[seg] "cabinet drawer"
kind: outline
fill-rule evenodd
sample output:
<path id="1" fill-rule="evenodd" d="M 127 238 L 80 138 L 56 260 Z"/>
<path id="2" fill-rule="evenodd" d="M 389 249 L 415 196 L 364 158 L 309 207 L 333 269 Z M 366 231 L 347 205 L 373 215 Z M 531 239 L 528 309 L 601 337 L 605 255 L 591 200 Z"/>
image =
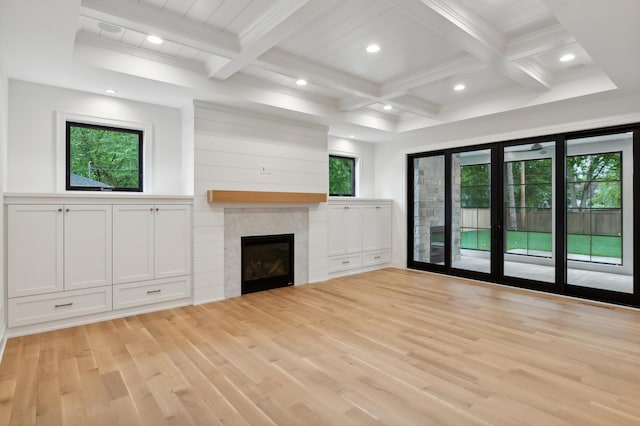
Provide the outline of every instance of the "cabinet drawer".
<path id="1" fill-rule="evenodd" d="M 113 289 L 114 293 L 113 305 L 114 309 L 120 309 L 161 302 L 184 298 L 191 296 L 191 283 L 190 276 L 174 278 L 143 282 L 144 283 L 133 283 L 114 285 Z"/>
<path id="2" fill-rule="evenodd" d="M 63 292 L 51 294 L 13 298 L 8 300 L 8 327 L 13 327 L 63 319 L 112 310 L 112 297 L 111 286 L 106 286 L 89 289 Z"/>
<path id="3" fill-rule="evenodd" d="M 370 266 L 380 264 L 389 263 L 391 260 L 391 250 L 381 250 L 383 251 L 368 252 L 363 254 L 363 261 L 362 259 L 363 266 Z"/>
<path id="4" fill-rule="evenodd" d="M 329 258 L 329 272 L 334 272 L 358 268 L 361 266 L 361 257 L 358 253 L 358 255 L 346 256 L 335 257 Z"/>

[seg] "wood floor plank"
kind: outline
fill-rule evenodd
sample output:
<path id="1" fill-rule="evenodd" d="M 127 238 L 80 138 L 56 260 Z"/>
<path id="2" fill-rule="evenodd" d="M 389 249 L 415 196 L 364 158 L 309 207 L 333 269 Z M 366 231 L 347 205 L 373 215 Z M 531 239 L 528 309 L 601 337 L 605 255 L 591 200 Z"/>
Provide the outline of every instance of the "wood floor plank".
<path id="1" fill-rule="evenodd" d="M 640 311 L 408 270 L 388 269 L 308 285 L 283 288 L 203 305 L 179 308 L 50 332 L 9 339 L 0 368 L 0 424 L 31 425 L 296 425 L 456 424 L 499 425 L 526 424 L 567 425 L 640 424 Z"/>

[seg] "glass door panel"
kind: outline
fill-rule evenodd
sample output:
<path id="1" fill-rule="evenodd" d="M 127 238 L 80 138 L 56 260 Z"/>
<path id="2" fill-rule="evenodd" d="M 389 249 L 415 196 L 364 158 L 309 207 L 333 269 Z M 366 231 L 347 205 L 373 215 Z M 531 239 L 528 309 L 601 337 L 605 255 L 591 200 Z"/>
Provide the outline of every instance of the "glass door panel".
<path id="1" fill-rule="evenodd" d="M 555 141 L 504 147 L 504 169 L 503 196 L 504 202 L 503 221 L 503 264 L 505 277 L 514 277 L 551 283 L 555 283 L 555 257 L 554 248 L 555 244 L 554 227 Z"/>
<path id="2" fill-rule="evenodd" d="M 633 203 L 631 175 L 633 177 L 633 132 L 615 134 L 566 140 L 567 200 L 566 227 L 567 283 L 571 285 L 625 293 L 633 293 Z"/>
<path id="3" fill-rule="evenodd" d="M 491 273 L 491 150 L 470 151 L 451 154 L 451 180 L 452 184 L 451 211 L 452 216 L 451 239 L 451 266 L 455 268 L 478 272 Z"/>
<path id="4" fill-rule="evenodd" d="M 444 265 L 445 260 L 445 155 L 435 155 L 435 156 L 415 158 L 413 162 L 413 173 L 414 191 L 413 196 L 413 261 L 440 265 Z"/>

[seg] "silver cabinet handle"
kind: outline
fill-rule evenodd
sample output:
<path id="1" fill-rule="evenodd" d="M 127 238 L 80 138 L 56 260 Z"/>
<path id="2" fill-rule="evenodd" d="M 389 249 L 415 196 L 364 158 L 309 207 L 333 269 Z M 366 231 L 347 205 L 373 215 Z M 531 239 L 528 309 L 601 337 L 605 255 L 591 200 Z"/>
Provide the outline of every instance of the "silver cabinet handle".
<path id="1" fill-rule="evenodd" d="M 379 259 L 382 257 L 380 256 L 375 256 L 374 259 Z"/>
<path id="2" fill-rule="evenodd" d="M 56 304 L 55 307 L 56 308 L 72 306 L 73 304 L 73 302 L 68 302 L 70 303 L 60 304 Z"/>
<path id="3" fill-rule="evenodd" d="M 147 294 L 151 294 L 160 293 L 161 291 L 161 289 L 156 289 L 158 290 L 149 290 L 148 289 Z"/>
<path id="4" fill-rule="evenodd" d="M 348 264 L 351 262 L 347 260 L 348 261 L 342 261 L 342 264 Z"/>

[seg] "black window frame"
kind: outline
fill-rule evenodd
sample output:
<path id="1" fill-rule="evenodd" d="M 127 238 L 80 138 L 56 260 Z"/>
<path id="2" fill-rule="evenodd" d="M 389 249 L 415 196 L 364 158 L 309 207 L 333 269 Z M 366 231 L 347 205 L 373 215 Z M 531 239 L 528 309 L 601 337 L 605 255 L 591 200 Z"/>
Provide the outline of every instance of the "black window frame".
<path id="1" fill-rule="evenodd" d="M 333 158 L 344 160 L 349 160 L 351 164 L 351 184 L 352 192 L 348 194 L 340 193 L 329 193 L 330 196 L 352 197 L 356 197 L 356 158 L 342 155 L 338 155 L 330 154 L 329 157 L 329 162 Z M 329 183 L 329 191 L 331 188 L 330 181 Z"/>
<path id="2" fill-rule="evenodd" d="M 144 162 L 144 130 L 96 124 L 67 120 L 65 123 L 65 187 L 67 191 L 118 192 L 143 192 L 144 188 L 144 172 L 143 168 Z M 79 127 L 92 129 L 134 134 L 138 136 L 138 173 L 137 186 L 128 188 L 120 187 L 104 188 L 106 187 L 76 186 L 71 185 L 71 127 Z"/>

